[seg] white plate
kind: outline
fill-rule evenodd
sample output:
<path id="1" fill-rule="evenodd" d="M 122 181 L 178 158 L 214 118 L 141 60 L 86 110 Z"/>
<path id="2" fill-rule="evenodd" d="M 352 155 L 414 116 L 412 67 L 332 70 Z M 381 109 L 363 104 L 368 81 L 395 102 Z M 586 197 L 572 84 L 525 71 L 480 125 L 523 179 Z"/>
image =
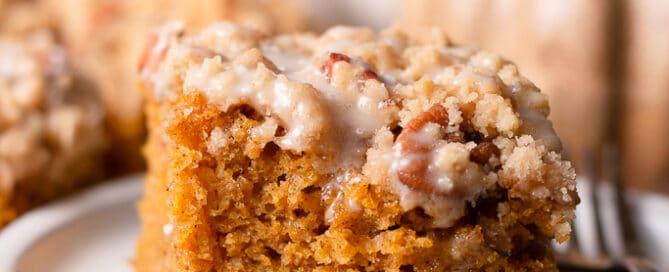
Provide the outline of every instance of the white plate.
<path id="1" fill-rule="evenodd" d="M 133 271 L 129 261 L 134 254 L 134 243 L 140 228 L 135 206 L 142 193 L 142 175 L 135 175 L 102 184 L 81 193 L 27 213 L 13 222 L 0 232 L 0 271 L 19 271 L 23 272 L 42 271 L 68 272 L 89 271 Z"/>
<path id="2" fill-rule="evenodd" d="M 134 243 L 139 230 L 139 225 L 135 205 L 142 193 L 141 174 L 113 182 L 106 183 L 77 195 L 35 210 L 23 216 L 5 228 L 0 234 L 0 271 L 19 271 L 23 272 L 42 271 L 65 271 L 69 272 L 88 271 L 133 271 L 129 261 L 134 254 Z M 665 257 L 669 250 L 669 198 L 660 195 L 633 193 L 628 196 L 633 200 L 633 214 L 639 227 L 639 238 L 646 247 L 646 250 L 658 265 L 669 269 L 669 260 Z M 585 197 L 577 212 L 582 220 L 588 218 L 587 208 L 591 205 Z M 590 190 L 589 183 L 579 183 L 579 190 L 583 196 Z M 605 193 L 609 189 L 604 187 L 599 190 Z"/>

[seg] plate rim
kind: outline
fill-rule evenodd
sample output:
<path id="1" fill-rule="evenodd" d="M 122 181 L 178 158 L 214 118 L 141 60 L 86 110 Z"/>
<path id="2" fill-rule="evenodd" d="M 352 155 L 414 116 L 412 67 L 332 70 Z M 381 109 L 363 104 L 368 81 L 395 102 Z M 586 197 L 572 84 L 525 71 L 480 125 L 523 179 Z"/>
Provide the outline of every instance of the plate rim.
<path id="1" fill-rule="evenodd" d="M 13 271 L 21 258 L 36 242 L 62 227 L 79 218 L 102 208 L 139 200 L 143 194 L 143 182 L 145 173 L 136 173 L 125 176 L 108 180 L 82 191 L 29 211 L 7 225 L 4 229 L 0 230 L 0 251 L 4 255 L 0 260 L 0 271 Z"/>

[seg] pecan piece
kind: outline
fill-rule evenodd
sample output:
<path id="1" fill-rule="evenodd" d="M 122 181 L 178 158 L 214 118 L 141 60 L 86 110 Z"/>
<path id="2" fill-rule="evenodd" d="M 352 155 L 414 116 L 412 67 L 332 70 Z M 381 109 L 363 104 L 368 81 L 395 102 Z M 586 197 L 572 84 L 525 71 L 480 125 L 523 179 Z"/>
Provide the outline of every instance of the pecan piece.
<path id="1" fill-rule="evenodd" d="M 395 144 L 397 152 L 396 155 L 401 160 L 408 160 L 396 166 L 396 173 L 400 182 L 415 190 L 427 192 L 438 192 L 438 188 L 433 184 L 425 181 L 425 174 L 430 160 L 429 153 L 432 148 L 432 144 L 420 139 L 415 139 L 416 133 L 424 127 L 428 123 L 434 123 L 445 127 L 449 121 L 447 109 L 437 103 L 426 111 L 420 114 L 410 121 L 398 136 Z M 453 137 L 454 140 L 460 141 L 460 138 Z"/>
<path id="2" fill-rule="evenodd" d="M 439 104 L 435 104 L 430 108 L 426 111 L 420 114 L 410 121 L 404 129 L 406 132 L 410 132 L 414 133 L 421 129 L 424 125 L 430 122 L 438 124 L 442 126 L 448 125 L 449 119 L 447 110 L 443 106 Z"/>
<path id="3" fill-rule="evenodd" d="M 325 74 L 328 82 L 330 82 L 332 75 L 332 69 L 334 64 L 340 61 L 342 61 L 356 65 L 361 67 L 365 69 L 361 74 L 357 75 L 358 79 L 358 84 L 362 86 L 366 80 L 374 80 L 381 81 L 378 75 L 369 64 L 363 61 L 356 59 L 354 59 L 346 55 L 340 53 L 330 52 L 327 60 L 320 68 L 321 72 Z"/>
<path id="4" fill-rule="evenodd" d="M 470 160 L 475 162 L 479 164 L 484 164 L 488 162 L 493 155 L 500 156 L 500 151 L 497 146 L 490 142 L 481 142 L 476 147 L 471 150 L 470 155 Z"/>
<path id="5" fill-rule="evenodd" d="M 329 82 L 332 76 L 332 66 L 337 62 L 342 61 L 349 62 L 350 64 L 351 58 L 345 55 L 340 53 L 330 52 L 328 56 L 328 60 L 322 65 L 320 69 L 326 76 Z"/>
<path id="6" fill-rule="evenodd" d="M 372 79 L 373 80 L 379 80 L 379 76 L 374 71 L 370 70 L 365 70 L 362 74 L 361 76 L 361 80 L 364 81 Z"/>

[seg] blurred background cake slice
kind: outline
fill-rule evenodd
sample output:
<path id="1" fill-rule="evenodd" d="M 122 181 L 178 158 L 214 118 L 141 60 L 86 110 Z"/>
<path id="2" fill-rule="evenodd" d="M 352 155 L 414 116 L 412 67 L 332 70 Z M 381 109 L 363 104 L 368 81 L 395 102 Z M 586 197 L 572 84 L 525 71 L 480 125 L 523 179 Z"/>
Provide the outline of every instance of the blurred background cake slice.
<path id="1" fill-rule="evenodd" d="M 104 177 L 103 156 L 107 149 L 107 140 L 104 130 L 104 111 L 101 105 L 101 101 L 86 83 L 73 75 L 63 48 L 54 44 L 51 33 L 45 30 L 34 32 L 22 39 L 0 38 L 0 227 L 21 213 L 37 205 Z"/>

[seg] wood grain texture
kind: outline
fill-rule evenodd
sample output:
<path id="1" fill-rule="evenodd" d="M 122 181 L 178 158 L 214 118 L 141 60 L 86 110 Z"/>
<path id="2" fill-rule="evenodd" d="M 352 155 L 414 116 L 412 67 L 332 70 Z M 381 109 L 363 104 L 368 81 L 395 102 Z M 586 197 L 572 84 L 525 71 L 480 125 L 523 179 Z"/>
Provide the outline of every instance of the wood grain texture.
<path id="1" fill-rule="evenodd" d="M 626 8 L 627 26 L 626 63 L 625 75 L 623 84 L 626 112 L 623 131 L 624 143 L 624 166 L 623 173 L 626 178 L 643 188 L 669 192 L 669 142 L 667 138 L 669 132 L 669 2 L 660 0 L 632 1 L 628 0 Z"/>

